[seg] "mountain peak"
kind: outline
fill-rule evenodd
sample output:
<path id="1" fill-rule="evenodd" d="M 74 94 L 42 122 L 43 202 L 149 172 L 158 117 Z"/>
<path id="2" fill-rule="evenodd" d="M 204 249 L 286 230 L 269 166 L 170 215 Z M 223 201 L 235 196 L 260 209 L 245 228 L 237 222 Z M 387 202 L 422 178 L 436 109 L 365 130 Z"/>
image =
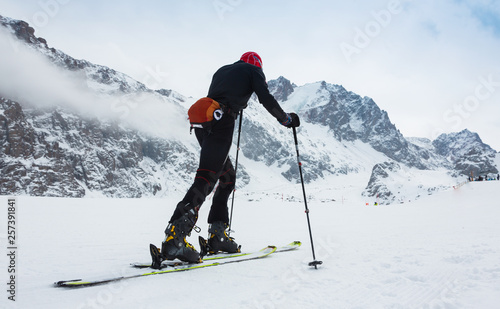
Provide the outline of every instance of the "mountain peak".
<path id="1" fill-rule="evenodd" d="M 439 136 L 432 142 L 435 147 L 440 154 L 445 155 L 452 151 L 459 151 L 459 150 L 467 152 L 473 149 L 483 152 L 496 152 L 488 145 L 483 143 L 481 139 L 478 134 L 467 129 L 464 129 L 463 131 L 450 133 L 448 134 L 444 133 Z"/>
<path id="2" fill-rule="evenodd" d="M 432 143 L 437 153 L 446 158 L 455 165 L 454 169 L 465 175 L 468 175 L 472 172 L 475 176 L 483 173 L 497 173 L 498 170 L 492 163 L 491 159 L 495 157 L 496 153 L 491 147 L 483 142 L 477 133 L 465 129 L 461 131 L 447 134 L 442 134 L 436 139 Z"/>
<path id="3" fill-rule="evenodd" d="M 47 48 L 48 48 L 46 40 L 40 37 L 36 37 L 34 34 L 36 30 L 26 22 L 21 20 L 17 20 L 6 17 L 0 15 L 0 25 L 1 25 L 11 30 L 15 34 L 17 38 L 29 44 L 38 45 L 38 46 L 42 45 Z"/>
<path id="4" fill-rule="evenodd" d="M 275 80 L 271 80 L 268 82 L 269 90 L 278 101 L 286 101 L 291 93 L 292 93 L 297 86 L 284 77 L 280 76 Z"/>

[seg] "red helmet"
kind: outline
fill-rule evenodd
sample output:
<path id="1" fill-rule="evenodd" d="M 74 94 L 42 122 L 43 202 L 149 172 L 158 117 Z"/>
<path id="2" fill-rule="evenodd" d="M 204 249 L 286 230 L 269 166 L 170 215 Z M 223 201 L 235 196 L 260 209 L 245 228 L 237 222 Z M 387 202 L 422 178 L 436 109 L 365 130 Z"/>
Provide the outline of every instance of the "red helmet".
<path id="1" fill-rule="evenodd" d="M 247 52 L 243 54 L 240 59 L 241 60 L 245 62 L 256 66 L 260 68 L 262 68 L 262 62 L 261 58 L 257 53 L 253 52 Z"/>

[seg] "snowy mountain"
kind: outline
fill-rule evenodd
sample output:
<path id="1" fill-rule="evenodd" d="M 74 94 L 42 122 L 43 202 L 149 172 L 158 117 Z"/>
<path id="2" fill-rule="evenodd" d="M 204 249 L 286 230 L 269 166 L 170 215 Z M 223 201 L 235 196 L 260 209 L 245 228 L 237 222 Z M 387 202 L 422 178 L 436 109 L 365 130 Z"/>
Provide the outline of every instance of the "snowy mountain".
<path id="1" fill-rule="evenodd" d="M 442 156 L 447 158 L 453 166 L 454 170 L 462 174 L 466 175 L 471 173 L 477 176 L 488 173 L 498 173 L 498 169 L 494 166 L 494 162 L 496 155 L 496 151 L 492 149 L 489 145 L 484 144 L 477 133 L 470 132 L 468 129 L 457 133 L 443 134 L 431 143 L 435 148 L 437 153 Z"/>
<path id="2" fill-rule="evenodd" d="M 153 196 L 160 192 L 165 193 L 185 185 L 191 178 L 191 174 L 196 168 L 197 160 L 194 149 L 174 139 L 159 138 L 146 129 L 139 123 L 145 119 L 140 117 L 139 104 L 146 114 L 149 105 L 169 110 L 170 118 L 183 119 L 186 110 L 180 105 L 187 99 L 173 91 L 165 90 L 153 91 L 129 77 L 106 67 L 75 59 L 54 48 L 49 48 L 45 40 L 34 36 L 34 31 L 26 22 L 0 17 L 0 23 L 14 34 L 23 44 L 11 45 L 16 56 L 25 55 L 28 62 L 42 72 L 55 76 L 56 81 L 73 80 L 72 85 L 43 85 L 50 89 L 54 88 L 62 93 L 66 91 L 62 86 L 69 86 L 72 90 L 66 95 L 47 95 L 46 89 L 41 89 L 44 104 L 11 90 L 11 98 L 0 93 L 0 140 L 3 149 L 0 155 L 1 181 L 0 194 L 26 194 L 40 196 L 60 196 L 81 197 L 92 192 L 106 196 L 123 197 Z M 51 64 L 63 69 L 63 73 L 45 68 L 42 57 L 49 60 Z M 147 121 L 158 121 L 150 116 Z M 176 172 L 180 169 L 187 171 L 180 174 Z M 19 75 L 20 81 L 27 76 Z"/>
<path id="3" fill-rule="evenodd" d="M 188 128 L 185 111 L 195 99 L 186 97 L 172 90 L 152 90 L 124 74 L 103 66 L 75 59 L 59 50 L 49 47 L 45 39 L 36 37 L 27 23 L 0 16 L 0 35 L 7 60 L 10 52 L 13 61 L 2 64 L 13 73 L 3 80 L 0 87 L 0 171 L 0 194 L 76 197 L 102 195 L 112 197 L 164 196 L 174 191 L 185 191 L 197 166 L 198 147 Z M 319 82 L 298 86 L 283 77 L 268 82 L 271 91 L 286 111 L 295 111 L 301 116 L 302 124 L 298 131 L 305 179 L 313 188 L 335 187 L 348 179 L 357 195 L 387 203 L 414 199 L 423 194 L 428 194 L 457 183 L 455 178 L 471 174 L 498 173 L 494 150 L 483 143 L 477 135 L 468 131 L 440 136 L 436 141 L 405 138 L 372 99 L 360 96 L 338 85 Z M 238 170 L 238 186 L 260 191 L 259 183 L 284 187 L 298 181 L 298 169 L 291 131 L 279 125 L 253 97 L 243 115 L 243 130 L 241 134 L 241 159 Z M 318 189 L 314 195 L 337 200 L 339 192 L 325 193 Z"/>

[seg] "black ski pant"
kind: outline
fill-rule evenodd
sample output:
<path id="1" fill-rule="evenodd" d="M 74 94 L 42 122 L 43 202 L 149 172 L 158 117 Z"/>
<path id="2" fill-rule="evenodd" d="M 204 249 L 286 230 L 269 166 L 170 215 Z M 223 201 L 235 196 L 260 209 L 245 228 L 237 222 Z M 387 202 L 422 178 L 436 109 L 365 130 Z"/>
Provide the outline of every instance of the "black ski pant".
<path id="1" fill-rule="evenodd" d="M 199 208 L 214 188 L 215 184 L 220 181 L 213 197 L 208 219 L 208 223 L 219 222 L 229 223 L 228 208 L 227 204 L 229 196 L 235 187 L 236 174 L 233 166 L 228 156 L 231 147 L 235 123 L 235 118 L 229 114 L 225 114 L 210 130 L 196 128 L 195 133 L 198 141 L 201 147 L 199 167 L 196 173 L 195 180 L 183 199 L 177 206 L 170 220 L 170 223 L 182 216 L 186 209 L 195 209 L 197 213 Z"/>

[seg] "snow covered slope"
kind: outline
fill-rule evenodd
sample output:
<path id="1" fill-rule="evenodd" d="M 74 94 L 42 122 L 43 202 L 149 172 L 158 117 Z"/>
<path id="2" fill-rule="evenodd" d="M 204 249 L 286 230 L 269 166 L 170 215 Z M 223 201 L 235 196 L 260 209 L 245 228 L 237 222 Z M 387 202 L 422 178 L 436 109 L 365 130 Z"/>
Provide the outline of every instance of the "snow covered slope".
<path id="1" fill-rule="evenodd" d="M 258 196 L 238 191 L 234 220 L 235 237 L 244 250 L 255 250 L 270 244 L 284 244 L 296 239 L 304 242 L 298 251 L 276 254 L 261 260 L 178 273 L 134 279 L 113 284 L 73 290 L 56 289 L 51 283 L 60 280 L 136 273 L 141 271 L 128 267 L 129 262 L 149 260 L 148 243 L 160 243 L 165 225 L 180 195 L 165 199 L 117 199 L 89 198 L 85 199 L 17 197 L 18 221 L 17 297 L 15 303 L 8 301 L 5 291 L 0 301 L 0 308 L 38 308 L 42 309 L 93 308 L 245 308 L 249 309 L 272 308 L 483 308 L 497 308 L 500 301 L 500 206 L 500 181 L 469 183 L 456 190 L 443 191 L 411 203 L 376 206 L 366 206 L 354 196 L 346 196 L 345 201 L 310 201 L 311 221 L 317 256 L 324 264 L 315 270 L 306 265 L 312 259 L 303 202 L 299 198 L 293 201 L 283 200 L 281 195 L 265 194 Z M 199 223 L 204 237 L 207 232 L 208 204 L 201 209 Z M 290 197 L 301 185 L 295 185 L 282 193 Z M 0 276 L 5 283 L 8 270 L 5 266 Z M 6 234 L 1 234 L 1 247 L 6 248 Z M 0 263 L 7 266 L 7 255 L 2 253 Z M 6 210 L 0 213 L 0 222 L 6 222 Z M 0 203 L 4 210 L 8 198 L 0 197 Z M 195 233 L 189 240 L 197 247 Z M 269 188 L 270 192 L 278 192 L 284 188 Z"/>

